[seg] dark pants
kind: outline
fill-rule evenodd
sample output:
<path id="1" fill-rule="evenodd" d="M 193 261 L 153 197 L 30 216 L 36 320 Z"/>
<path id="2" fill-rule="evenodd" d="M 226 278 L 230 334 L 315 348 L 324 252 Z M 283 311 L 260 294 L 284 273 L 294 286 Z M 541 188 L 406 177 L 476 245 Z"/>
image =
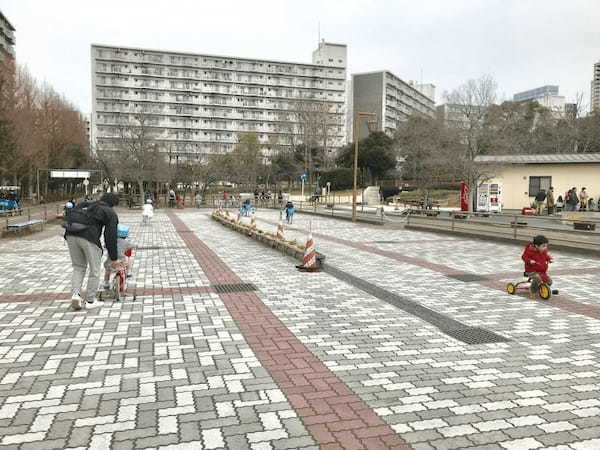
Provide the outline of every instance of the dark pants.
<path id="1" fill-rule="evenodd" d="M 544 283 L 544 282 L 541 275 L 542 274 L 533 272 L 531 273 L 526 273 L 526 277 L 527 275 L 530 279 L 531 281 L 530 291 L 533 293 L 537 293 L 541 284 Z M 551 286 L 553 282 L 552 279 L 548 278 L 548 281 L 545 282 L 548 286 Z"/>

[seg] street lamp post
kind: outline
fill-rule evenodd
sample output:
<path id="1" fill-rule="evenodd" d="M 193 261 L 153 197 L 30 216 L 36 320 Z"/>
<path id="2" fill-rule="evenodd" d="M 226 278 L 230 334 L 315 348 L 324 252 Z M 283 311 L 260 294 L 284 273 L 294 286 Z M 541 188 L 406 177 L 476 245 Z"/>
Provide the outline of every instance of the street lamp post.
<path id="1" fill-rule="evenodd" d="M 357 178 L 358 156 L 358 122 L 360 118 L 365 117 L 375 118 L 367 121 L 367 125 L 370 131 L 370 125 L 376 124 L 376 118 L 376 114 L 374 113 L 355 111 L 354 115 L 353 126 L 353 135 L 355 147 L 354 150 L 353 181 L 352 209 L 352 221 L 356 223 L 356 210 L 357 188 Z"/>

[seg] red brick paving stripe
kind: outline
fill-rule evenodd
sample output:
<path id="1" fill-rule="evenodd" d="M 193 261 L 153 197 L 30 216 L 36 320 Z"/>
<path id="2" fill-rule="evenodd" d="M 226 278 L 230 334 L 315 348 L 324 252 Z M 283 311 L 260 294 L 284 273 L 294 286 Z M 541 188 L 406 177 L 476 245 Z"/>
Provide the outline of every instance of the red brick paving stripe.
<path id="1" fill-rule="evenodd" d="M 134 296 L 170 296 L 178 294 L 183 295 L 211 293 L 214 290 L 209 286 L 203 286 L 199 287 L 160 288 L 140 288 L 128 289 L 126 299 Z M 61 292 L 57 293 L 20 294 L 0 295 L 0 303 L 25 302 L 59 300 L 67 300 L 71 298 L 71 292 Z"/>
<path id="2" fill-rule="evenodd" d="M 465 273 L 450 267 L 429 262 L 420 258 L 410 257 L 394 251 L 383 250 L 362 243 L 313 232 L 313 237 L 317 237 L 325 240 L 354 248 L 359 250 L 378 255 L 427 269 L 446 275 L 453 275 Z M 573 313 L 578 314 L 595 319 L 600 319 L 600 306 L 592 305 L 576 301 L 562 294 L 558 297 L 552 298 L 548 301 L 531 298 L 528 296 L 522 296 L 522 298 L 540 303 Z M 572 275 L 594 273 L 600 272 L 600 268 L 592 268 L 588 269 L 563 269 L 551 271 L 556 275 Z M 507 272 L 495 274 L 481 274 L 484 276 L 493 277 L 499 279 L 503 279 L 513 277 L 520 281 L 523 277 L 523 272 Z M 505 284 L 494 280 L 484 280 L 477 283 L 483 286 L 505 291 Z M 307 234 L 307 231 L 297 228 L 290 228 L 292 229 Z M 276 224 L 276 222 L 260 219 L 265 222 L 272 224 Z"/>
<path id="3" fill-rule="evenodd" d="M 253 292 L 219 294 L 219 295 L 248 344 L 282 391 L 320 448 L 357 449 L 383 448 L 388 449 L 410 449 L 411 447 L 365 403 L 355 394 L 292 333 Z M 187 245 L 211 283 L 240 283 L 240 278 L 224 264 L 222 260 L 195 235 L 185 225 L 174 213 L 168 214 L 183 241 Z M 321 377 L 298 376 L 319 373 Z"/>

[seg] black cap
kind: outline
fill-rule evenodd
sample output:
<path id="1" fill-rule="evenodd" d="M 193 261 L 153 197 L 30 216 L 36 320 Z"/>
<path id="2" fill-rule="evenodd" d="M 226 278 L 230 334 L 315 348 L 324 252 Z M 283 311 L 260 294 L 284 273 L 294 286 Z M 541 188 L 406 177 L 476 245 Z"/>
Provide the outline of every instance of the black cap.
<path id="1" fill-rule="evenodd" d="M 533 242 L 534 245 L 537 246 L 544 244 L 548 244 L 548 239 L 543 235 L 538 235 L 534 237 Z"/>

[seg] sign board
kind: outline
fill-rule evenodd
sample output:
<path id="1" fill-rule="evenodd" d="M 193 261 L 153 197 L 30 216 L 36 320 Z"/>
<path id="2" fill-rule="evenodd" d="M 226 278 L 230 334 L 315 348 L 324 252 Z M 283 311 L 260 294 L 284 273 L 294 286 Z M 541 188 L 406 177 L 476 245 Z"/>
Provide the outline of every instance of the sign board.
<path id="1" fill-rule="evenodd" d="M 83 185 L 85 186 L 88 186 L 89 184 L 89 180 L 87 178 L 83 181 Z"/>
<path id="2" fill-rule="evenodd" d="M 50 178 L 78 178 L 85 179 L 90 178 L 90 171 L 65 170 L 50 170 Z"/>
<path id="3" fill-rule="evenodd" d="M 308 178 L 308 174 L 304 172 L 300 174 L 300 178 L 302 181 L 306 181 Z"/>

